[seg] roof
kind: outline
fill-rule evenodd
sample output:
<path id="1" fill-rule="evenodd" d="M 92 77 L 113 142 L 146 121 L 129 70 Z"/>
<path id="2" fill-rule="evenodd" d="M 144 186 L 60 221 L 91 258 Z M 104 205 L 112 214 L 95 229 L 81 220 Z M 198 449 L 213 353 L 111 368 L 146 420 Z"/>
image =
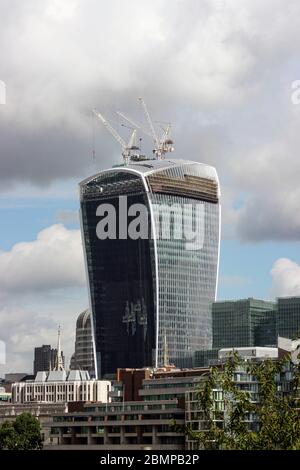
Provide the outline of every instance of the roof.
<path id="1" fill-rule="evenodd" d="M 86 310 L 79 314 L 76 324 L 76 328 L 80 329 L 81 328 L 85 328 L 88 322 L 90 322 L 90 313 L 89 309 L 86 309 Z"/>
<path id="2" fill-rule="evenodd" d="M 72 370 L 68 372 L 64 371 L 42 371 L 38 372 L 34 381 L 34 382 L 38 383 L 45 382 L 62 382 L 69 381 L 67 382 L 78 381 L 89 381 L 90 377 L 88 371 L 82 370 Z"/>
<path id="3" fill-rule="evenodd" d="M 162 160 L 152 159 L 136 162 L 131 161 L 128 165 L 121 164 L 100 172 L 94 175 L 83 180 L 80 184 L 80 186 L 87 184 L 101 174 L 108 171 L 123 171 L 134 172 L 139 174 L 143 176 L 147 176 L 153 173 L 165 170 L 173 169 L 183 167 L 193 166 L 197 168 L 197 172 L 198 176 L 205 177 L 212 179 L 218 182 L 218 178 L 216 170 L 213 166 L 206 164 L 198 162 L 180 159 L 164 159 Z"/>

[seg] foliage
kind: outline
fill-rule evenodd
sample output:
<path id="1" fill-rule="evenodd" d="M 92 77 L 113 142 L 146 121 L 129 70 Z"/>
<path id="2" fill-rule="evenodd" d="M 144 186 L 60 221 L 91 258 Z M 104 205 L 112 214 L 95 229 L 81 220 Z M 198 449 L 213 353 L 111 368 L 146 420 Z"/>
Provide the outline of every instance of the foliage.
<path id="1" fill-rule="evenodd" d="M 200 448 L 209 449 L 254 450 L 273 450 L 280 449 L 285 450 L 300 449 L 300 417 L 295 405 L 296 394 L 299 393 L 300 373 L 299 367 L 294 366 L 293 374 L 294 378 L 290 385 L 289 393 L 284 393 L 278 386 L 278 377 L 286 371 L 290 362 L 286 359 L 279 361 L 266 360 L 259 363 L 255 362 L 245 362 L 235 353 L 228 359 L 223 368 L 213 367 L 208 379 L 197 392 L 198 407 L 202 414 L 201 422 L 203 426 L 201 431 L 194 431 L 190 428 L 185 428 L 185 432 L 194 440 L 198 442 Z M 258 385 L 258 396 L 254 399 L 250 391 L 243 390 L 235 379 L 234 375 L 238 369 L 250 375 Z M 223 397 L 223 410 L 217 409 L 218 404 L 214 398 L 215 391 L 222 391 Z"/>
<path id="2" fill-rule="evenodd" d="M 42 450 L 42 445 L 41 428 L 38 420 L 28 412 L 24 412 L 13 421 L 5 421 L 0 427 L 0 449 L 13 450 Z"/>

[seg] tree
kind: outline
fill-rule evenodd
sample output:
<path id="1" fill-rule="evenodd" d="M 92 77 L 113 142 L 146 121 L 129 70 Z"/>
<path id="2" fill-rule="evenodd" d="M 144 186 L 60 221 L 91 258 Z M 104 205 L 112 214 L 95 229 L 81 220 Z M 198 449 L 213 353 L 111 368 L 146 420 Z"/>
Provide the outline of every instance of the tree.
<path id="1" fill-rule="evenodd" d="M 227 361 L 222 369 L 216 367 L 212 368 L 208 378 L 197 392 L 198 407 L 200 411 L 202 430 L 195 431 L 189 427 L 185 427 L 185 432 L 204 449 L 259 450 L 283 450 L 300 449 L 300 427 L 299 410 L 296 409 L 295 400 L 299 391 L 299 366 L 293 366 L 287 358 L 281 361 L 266 360 L 259 363 L 255 362 L 246 362 L 234 353 Z M 244 371 L 250 379 L 249 383 L 257 383 L 256 397 L 249 391 L 243 390 L 235 378 L 236 370 Z M 280 389 L 278 378 L 287 371 L 287 367 L 293 367 L 293 379 L 290 383 L 288 394 Z M 214 398 L 216 391 L 222 394 L 222 407 Z"/>
<path id="2" fill-rule="evenodd" d="M 41 429 L 38 419 L 33 416 L 28 412 L 24 412 L 13 421 L 5 421 L 0 427 L 0 449 L 15 450 L 41 450 L 43 446 L 42 444 Z"/>

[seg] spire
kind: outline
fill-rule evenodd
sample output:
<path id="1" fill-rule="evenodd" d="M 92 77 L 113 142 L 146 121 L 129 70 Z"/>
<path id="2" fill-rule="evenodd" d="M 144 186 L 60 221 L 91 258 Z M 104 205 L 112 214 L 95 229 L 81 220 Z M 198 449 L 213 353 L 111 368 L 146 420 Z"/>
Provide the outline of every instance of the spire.
<path id="1" fill-rule="evenodd" d="M 58 331 L 58 338 L 57 349 L 57 353 L 56 357 L 54 370 L 57 371 L 63 371 L 64 369 L 63 361 L 62 359 L 61 344 L 60 340 L 61 332 L 61 328 L 59 324 Z"/>

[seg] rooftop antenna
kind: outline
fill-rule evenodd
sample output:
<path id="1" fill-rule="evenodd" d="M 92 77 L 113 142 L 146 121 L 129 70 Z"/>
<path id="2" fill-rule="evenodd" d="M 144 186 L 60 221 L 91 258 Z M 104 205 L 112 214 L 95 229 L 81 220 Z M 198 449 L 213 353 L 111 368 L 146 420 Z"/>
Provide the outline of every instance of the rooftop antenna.
<path id="1" fill-rule="evenodd" d="M 133 129 L 133 131 L 129 140 L 127 144 L 125 141 L 111 125 L 102 114 L 98 111 L 94 109 L 93 111 L 95 115 L 96 116 L 97 116 L 107 129 L 122 147 L 122 155 L 124 162 L 125 165 L 128 165 L 131 155 L 132 152 L 138 150 L 138 148 L 136 144 L 136 129 Z"/>

